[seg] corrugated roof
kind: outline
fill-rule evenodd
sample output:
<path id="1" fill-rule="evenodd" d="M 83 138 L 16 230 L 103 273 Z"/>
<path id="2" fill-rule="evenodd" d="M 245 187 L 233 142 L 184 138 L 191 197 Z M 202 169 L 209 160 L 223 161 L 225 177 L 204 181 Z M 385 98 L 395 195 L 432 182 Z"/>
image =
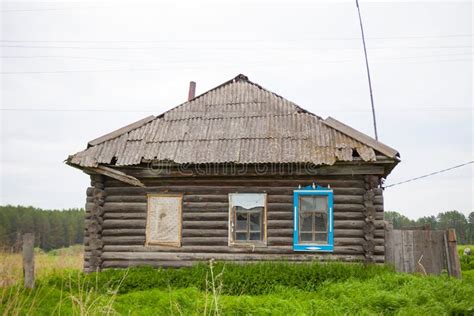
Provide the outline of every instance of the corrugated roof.
<path id="1" fill-rule="evenodd" d="M 83 167 L 93 167 L 110 164 L 121 166 L 138 165 L 144 160 L 171 161 L 175 163 L 225 163 L 229 162 L 242 164 L 253 163 L 308 163 L 332 165 L 337 161 L 352 161 L 355 152 L 365 161 L 376 161 L 376 150 L 392 159 L 399 154 L 396 151 L 359 132 L 353 130 L 344 125 L 336 125 L 334 118 L 328 123 L 321 118 L 304 110 L 295 104 L 273 93 L 250 81 L 242 74 L 235 78 L 199 96 L 156 117 L 151 116 L 89 142 L 89 148 L 69 157 L 68 162 Z"/>

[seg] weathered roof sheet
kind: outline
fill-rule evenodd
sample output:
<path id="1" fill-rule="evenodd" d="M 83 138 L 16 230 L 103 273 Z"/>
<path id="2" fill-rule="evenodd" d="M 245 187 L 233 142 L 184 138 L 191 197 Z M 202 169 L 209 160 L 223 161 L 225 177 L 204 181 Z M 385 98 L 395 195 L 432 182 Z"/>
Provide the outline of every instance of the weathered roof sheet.
<path id="1" fill-rule="evenodd" d="M 355 152 L 365 161 L 376 161 L 376 151 L 390 158 L 398 156 L 397 151 L 331 118 L 325 121 L 319 117 L 304 110 L 295 104 L 251 82 L 242 74 L 235 78 L 199 96 L 156 117 L 151 116 L 89 142 L 89 148 L 69 157 L 68 162 L 83 167 L 94 167 L 100 164 L 114 164 L 118 166 L 136 165 L 146 160 L 171 161 L 175 163 L 224 163 L 229 162 L 242 164 L 255 163 L 308 163 L 333 165 L 336 161 L 352 161 Z"/>

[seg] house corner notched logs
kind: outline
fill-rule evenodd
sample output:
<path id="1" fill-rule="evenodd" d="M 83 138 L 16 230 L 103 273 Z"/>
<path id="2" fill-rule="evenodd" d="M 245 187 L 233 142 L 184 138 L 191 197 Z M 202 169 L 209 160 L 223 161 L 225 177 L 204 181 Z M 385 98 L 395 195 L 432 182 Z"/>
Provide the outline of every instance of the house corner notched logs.
<path id="1" fill-rule="evenodd" d="M 87 190 L 86 219 L 86 226 L 85 230 L 86 244 L 84 271 L 87 272 L 95 272 L 101 270 L 102 260 L 102 250 L 103 246 L 102 237 L 102 229 L 105 198 L 106 194 L 104 190 L 104 177 L 100 175 L 91 175 L 91 186 Z"/>
<path id="2" fill-rule="evenodd" d="M 382 189 L 379 188 L 379 177 L 369 175 L 364 177 L 365 192 L 363 197 L 364 199 L 364 208 L 365 224 L 363 228 L 364 233 L 363 250 L 364 250 L 365 262 L 370 263 L 374 262 L 375 241 L 376 221 L 376 208 L 374 204 L 376 194 Z"/>

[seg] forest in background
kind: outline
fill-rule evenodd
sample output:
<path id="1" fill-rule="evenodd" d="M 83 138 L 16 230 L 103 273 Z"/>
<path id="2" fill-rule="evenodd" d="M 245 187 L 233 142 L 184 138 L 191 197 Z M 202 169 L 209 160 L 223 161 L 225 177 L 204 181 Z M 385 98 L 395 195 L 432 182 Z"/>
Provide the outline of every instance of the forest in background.
<path id="1" fill-rule="evenodd" d="M 418 229 L 427 226 L 432 230 L 444 230 L 450 228 L 454 228 L 456 231 L 458 244 L 474 244 L 474 212 L 470 213 L 467 218 L 463 213 L 453 210 L 454 211 L 441 212 L 436 216 L 429 216 L 418 218 L 417 220 L 413 220 L 397 212 L 389 211 L 384 212 L 384 219 L 392 223 L 395 230 L 396 229 L 409 229 L 414 228 Z"/>
<path id="2" fill-rule="evenodd" d="M 46 251 L 70 246 L 76 244 L 82 244 L 84 237 L 84 223 L 85 211 L 81 209 L 51 210 L 47 210 L 31 207 L 5 205 L 7 206 L 0 206 L 0 246 L 11 248 L 15 251 L 20 249 L 22 234 L 30 232 L 35 234 L 35 246 L 40 248 Z"/>
<path id="3" fill-rule="evenodd" d="M 84 236 L 84 221 L 85 213 L 83 209 L 47 210 L 32 207 L 16 206 L 9 205 L 5 206 L 0 206 L 0 246 L 12 248 L 19 248 L 21 244 L 21 234 L 31 232 L 35 233 L 35 246 L 40 248 L 46 251 L 66 247 L 75 244 L 82 244 Z M 395 229 L 402 229 L 419 228 L 428 225 L 431 230 L 452 228 L 456 229 L 459 244 L 474 244 L 474 211 L 467 216 L 457 211 L 442 212 L 435 216 L 422 217 L 416 220 L 413 220 L 397 212 L 385 211 L 385 220 L 392 222 Z"/>

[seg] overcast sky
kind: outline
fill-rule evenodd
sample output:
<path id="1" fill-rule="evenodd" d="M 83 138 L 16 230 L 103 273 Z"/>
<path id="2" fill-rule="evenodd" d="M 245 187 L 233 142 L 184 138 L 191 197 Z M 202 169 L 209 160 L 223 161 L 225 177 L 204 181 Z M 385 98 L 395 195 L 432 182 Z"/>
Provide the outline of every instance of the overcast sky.
<path id="1" fill-rule="evenodd" d="M 290 1 L 238 1 L 200 2 L 196 1 L 144 2 L 40 2 L 2 1 L 1 14 L 1 191 L 0 204 L 17 204 L 48 208 L 83 207 L 89 179 L 85 174 L 62 163 L 68 155 L 84 149 L 88 141 L 149 115 L 156 115 L 185 101 L 190 80 L 197 81 L 197 94 L 202 93 L 243 72 L 250 79 L 323 117 L 332 116 L 369 135 L 373 135 L 367 79 L 355 1 L 300 2 Z M 472 3 L 452 1 L 438 2 L 373 2 L 360 0 L 367 40 L 380 140 L 400 151 L 402 160 L 385 182 L 390 184 L 473 160 L 473 113 L 472 92 L 473 38 Z M 467 214 L 473 210 L 473 164 L 453 171 L 385 189 L 385 209 L 398 211 L 412 218 L 455 209 Z"/>

